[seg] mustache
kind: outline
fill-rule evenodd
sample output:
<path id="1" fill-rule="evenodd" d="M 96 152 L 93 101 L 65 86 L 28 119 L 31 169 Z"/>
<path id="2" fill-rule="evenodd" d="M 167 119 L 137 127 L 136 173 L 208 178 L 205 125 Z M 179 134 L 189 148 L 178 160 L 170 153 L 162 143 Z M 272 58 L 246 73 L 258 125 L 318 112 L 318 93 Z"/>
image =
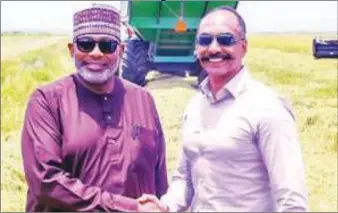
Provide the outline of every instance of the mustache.
<path id="1" fill-rule="evenodd" d="M 207 61 L 211 59 L 222 58 L 224 60 L 233 60 L 233 59 L 232 55 L 226 53 L 222 53 L 218 52 L 217 53 L 204 56 L 201 57 L 202 62 L 203 61 Z"/>

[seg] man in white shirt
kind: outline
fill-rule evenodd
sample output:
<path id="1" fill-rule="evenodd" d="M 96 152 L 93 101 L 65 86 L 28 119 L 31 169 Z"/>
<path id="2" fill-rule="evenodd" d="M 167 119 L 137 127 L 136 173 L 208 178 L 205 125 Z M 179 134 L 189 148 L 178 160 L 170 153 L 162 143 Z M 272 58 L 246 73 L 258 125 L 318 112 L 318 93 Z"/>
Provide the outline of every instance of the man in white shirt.
<path id="1" fill-rule="evenodd" d="M 200 85 L 201 92 L 191 99 L 186 109 L 184 118 L 182 146 L 178 166 L 174 174 L 168 192 L 162 196 L 160 202 L 155 196 L 147 195 L 139 198 L 139 202 L 156 202 L 160 208 L 156 211 L 185 211 L 189 208 L 195 212 L 204 211 L 247 212 L 251 211 L 260 212 L 270 211 L 285 212 L 294 212 L 308 211 L 308 202 L 304 168 L 295 120 L 292 110 L 288 103 L 271 89 L 255 80 L 250 75 L 242 60 L 247 52 L 247 44 L 245 23 L 241 16 L 234 10 L 228 7 L 221 7 L 209 12 L 201 21 L 196 40 L 196 53 L 204 69 L 208 72 L 208 76 Z"/>

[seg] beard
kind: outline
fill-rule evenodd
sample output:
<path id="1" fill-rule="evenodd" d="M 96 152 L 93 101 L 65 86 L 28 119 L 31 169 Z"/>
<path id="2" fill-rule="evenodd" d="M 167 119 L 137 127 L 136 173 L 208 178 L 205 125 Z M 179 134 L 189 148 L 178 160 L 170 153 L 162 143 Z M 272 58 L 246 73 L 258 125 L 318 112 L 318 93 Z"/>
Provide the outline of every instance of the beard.
<path id="1" fill-rule="evenodd" d="M 120 59 L 119 58 L 113 66 L 110 66 L 103 70 L 99 72 L 95 72 L 88 69 L 75 59 L 73 58 L 74 63 L 77 71 L 82 78 L 87 82 L 91 84 L 101 84 L 105 83 L 112 78 L 119 67 L 119 63 Z"/>

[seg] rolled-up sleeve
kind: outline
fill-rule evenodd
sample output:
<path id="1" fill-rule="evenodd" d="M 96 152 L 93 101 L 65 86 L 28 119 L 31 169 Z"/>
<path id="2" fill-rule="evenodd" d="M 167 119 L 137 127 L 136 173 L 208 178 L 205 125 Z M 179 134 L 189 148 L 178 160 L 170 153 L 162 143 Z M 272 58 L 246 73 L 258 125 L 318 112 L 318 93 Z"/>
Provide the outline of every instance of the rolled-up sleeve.
<path id="1" fill-rule="evenodd" d="M 290 107 L 283 99 L 277 102 L 269 105 L 269 110 L 265 111 L 263 117 L 258 125 L 258 142 L 260 151 L 268 172 L 272 194 L 274 198 L 277 212 L 297 212 L 308 211 L 308 201 L 305 176 L 305 172 L 300 143 L 299 144 L 297 130 L 294 116 Z"/>
<path id="2" fill-rule="evenodd" d="M 136 211 L 137 207 L 137 202 L 133 199 L 118 195 L 105 191 L 98 187 L 84 184 L 78 179 L 73 177 L 63 169 L 62 152 L 62 141 L 61 126 L 59 125 L 48 99 L 42 91 L 36 90 L 32 95 L 28 103 L 27 107 L 22 135 L 22 152 L 24 169 L 29 189 L 33 195 L 41 203 L 59 209 L 70 211 L 112 211 L 116 210 L 123 211 Z"/>

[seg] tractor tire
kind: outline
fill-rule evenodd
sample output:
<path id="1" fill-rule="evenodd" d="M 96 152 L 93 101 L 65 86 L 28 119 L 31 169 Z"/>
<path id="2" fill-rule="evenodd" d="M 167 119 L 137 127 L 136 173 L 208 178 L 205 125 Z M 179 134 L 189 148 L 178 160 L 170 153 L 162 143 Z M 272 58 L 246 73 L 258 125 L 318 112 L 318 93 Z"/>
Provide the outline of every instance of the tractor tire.
<path id="1" fill-rule="evenodd" d="M 148 56 L 149 42 L 147 42 L 139 40 L 129 40 L 126 44 L 124 54 L 123 54 L 121 70 L 122 71 L 121 76 L 124 79 L 141 86 L 145 86 L 147 82 L 146 81 L 146 76 L 148 72 L 149 64 Z"/>
<path id="2" fill-rule="evenodd" d="M 200 84 L 208 75 L 206 71 L 207 70 L 201 69 L 199 74 L 197 78 L 197 82 L 199 86 Z"/>
<path id="3" fill-rule="evenodd" d="M 207 70 L 204 70 L 199 61 L 196 61 L 194 66 L 195 68 L 194 67 L 195 71 L 195 75 L 197 76 L 197 84 L 199 85 L 208 75 L 206 71 Z"/>
<path id="4" fill-rule="evenodd" d="M 192 70 L 191 74 L 192 76 L 196 76 L 197 78 L 196 83 L 192 84 L 193 87 L 197 89 L 202 81 L 209 75 L 207 74 L 206 70 L 204 70 L 202 66 L 201 66 L 199 61 L 197 61 L 192 65 L 191 70 Z"/>

